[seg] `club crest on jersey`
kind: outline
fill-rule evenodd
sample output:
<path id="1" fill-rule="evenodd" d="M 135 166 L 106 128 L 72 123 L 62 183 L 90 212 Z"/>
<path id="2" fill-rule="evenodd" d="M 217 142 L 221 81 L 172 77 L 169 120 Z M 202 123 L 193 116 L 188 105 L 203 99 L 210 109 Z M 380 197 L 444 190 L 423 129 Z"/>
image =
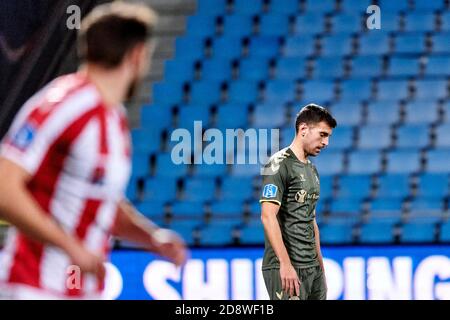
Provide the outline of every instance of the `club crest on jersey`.
<path id="1" fill-rule="evenodd" d="M 266 198 L 275 198 L 277 193 L 277 189 L 278 189 L 276 185 L 272 184 L 268 184 L 264 186 L 263 193 L 263 197 Z"/>
<path id="2" fill-rule="evenodd" d="M 27 122 L 14 134 L 11 140 L 11 141 L 13 145 L 21 150 L 25 149 L 30 145 L 34 138 L 36 133 L 36 129 L 34 125 L 28 122 Z"/>
<path id="3" fill-rule="evenodd" d="M 97 167 L 94 171 L 91 178 L 91 182 L 94 184 L 100 185 L 104 184 L 105 176 L 105 169 L 102 167 Z"/>

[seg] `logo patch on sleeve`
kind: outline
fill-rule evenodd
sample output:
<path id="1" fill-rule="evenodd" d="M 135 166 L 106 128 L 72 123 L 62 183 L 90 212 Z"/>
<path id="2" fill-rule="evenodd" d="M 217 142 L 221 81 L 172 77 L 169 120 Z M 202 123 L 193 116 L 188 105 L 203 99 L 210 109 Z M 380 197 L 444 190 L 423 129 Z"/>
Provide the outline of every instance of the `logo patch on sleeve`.
<path id="1" fill-rule="evenodd" d="M 263 195 L 261 195 L 265 198 L 275 198 L 277 193 L 277 189 L 278 189 L 276 185 L 272 184 L 267 184 L 266 186 L 265 184 L 263 191 Z"/>
<path id="2" fill-rule="evenodd" d="M 36 133 L 36 128 L 31 124 L 27 122 L 14 134 L 11 140 L 12 144 L 18 148 L 22 150 L 26 149 L 31 143 Z"/>

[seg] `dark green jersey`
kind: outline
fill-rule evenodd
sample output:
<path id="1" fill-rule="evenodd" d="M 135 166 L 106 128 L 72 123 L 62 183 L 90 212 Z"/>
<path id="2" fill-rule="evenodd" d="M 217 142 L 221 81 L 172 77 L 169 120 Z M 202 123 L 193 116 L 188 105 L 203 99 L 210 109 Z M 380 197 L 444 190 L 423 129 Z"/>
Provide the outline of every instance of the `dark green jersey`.
<path id="1" fill-rule="evenodd" d="M 320 190 L 319 178 L 318 173 L 315 167 L 309 160 L 305 163 L 301 162 L 295 155 L 290 148 L 285 148 L 274 154 L 264 168 L 263 185 L 262 195 L 260 201 L 261 202 L 269 201 L 281 205 L 277 217 L 280 227 L 284 243 L 293 266 L 299 268 L 305 268 L 318 265 L 318 260 L 315 243 L 314 227 L 315 211 L 316 204 L 319 198 Z M 266 270 L 279 267 L 279 262 L 266 235 L 265 238 L 265 249 L 262 269 Z"/>

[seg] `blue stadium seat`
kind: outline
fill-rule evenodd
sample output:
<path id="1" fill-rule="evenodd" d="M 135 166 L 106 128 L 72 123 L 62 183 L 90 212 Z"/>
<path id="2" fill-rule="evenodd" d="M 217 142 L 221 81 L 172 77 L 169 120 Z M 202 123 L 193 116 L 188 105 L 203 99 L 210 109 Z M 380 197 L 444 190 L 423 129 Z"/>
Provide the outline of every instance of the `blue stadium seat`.
<path id="1" fill-rule="evenodd" d="M 407 124 L 397 128 L 396 133 L 397 138 L 396 141 L 396 146 L 402 148 L 423 148 L 429 145 L 430 137 L 429 129 L 428 125 L 424 124 L 418 124 L 420 125 L 413 124 L 411 125 Z"/>
<path id="2" fill-rule="evenodd" d="M 424 80 L 417 80 L 415 84 L 415 90 L 416 88 L 415 97 L 417 99 L 434 99 L 434 100 L 448 97 L 449 95 L 448 87 L 448 83 L 447 79 L 439 79 L 441 80 L 433 79 L 426 79 Z"/>
<path id="3" fill-rule="evenodd" d="M 309 34 L 304 35 L 290 36 L 286 37 L 285 43 L 283 49 L 283 56 L 288 57 L 298 58 L 313 55 L 315 52 L 315 38 Z"/>
<path id="4" fill-rule="evenodd" d="M 199 0 L 197 4 L 197 10 L 199 14 L 208 15 L 213 15 L 222 14 L 226 12 L 227 0 L 213 0 L 215 1 L 207 0 Z"/>
<path id="5" fill-rule="evenodd" d="M 364 149 L 380 149 L 389 147 L 392 143 L 390 125 L 385 125 L 379 124 L 381 125 L 369 125 L 359 128 L 359 140 L 358 144 L 359 148 Z M 376 139 L 373 138 L 376 137 Z"/>
<path id="6" fill-rule="evenodd" d="M 432 36 L 433 52 L 434 53 L 449 53 L 450 51 L 448 44 L 450 41 L 450 32 L 445 32 L 447 33 L 437 33 Z"/>
<path id="7" fill-rule="evenodd" d="M 307 12 L 303 14 L 296 17 L 294 29 L 296 34 L 309 35 L 321 33 L 325 31 L 325 23 L 323 14 L 315 12 Z"/>
<path id="8" fill-rule="evenodd" d="M 231 245 L 233 242 L 233 235 L 232 237 L 233 226 L 228 225 L 217 225 L 213 224 L 200 230 L 200 244 L 206 246 L 222 246 Z"/>
<path id="9" fill-rule="evenodd" d="M 405 122 L 409 124 L 431 124 L 439 120 L 438 105 L 435 103 L 431 102 L 428 100 L 416 100 L 409 103 L 405 105 L 405 114 L 406 112 Z"/>
<path id="10" fill-rule="evenodd" d="M 390 49 L 389 35 L 385 33 L 369 32 L 359 37 L 359 55 L 380 55 L 388 53 Z"/>
<path id="11" fill-rule="evenodd" d="M 167 178 L 155 177 L 151 177 L 153 178 L 148 178 L 144 180 L 144 191 L 143 200 L 148 201 L 161 201 L 161 202 L 174 200 L 177 196 L 177 179 L 169 177 Z"/>
<path id="12" fill-rule="evenodd" d="M 295 14 L 299 11 L 300 5 L 300 4 L 299 0 L 279 0 L 275 1 L 271 1 L 270 6 L 270 12 L 282 14 Z"/>
<path id="13" fill-rule="evenodd" d="M 340 99 L 343 100 L 360 100 L 358 101 L 369 99 L 372 95 L 372 84 L 370 80 L 356 79 L 349 79 L 351 80 L 346 80 L 341 83 L 341 88 Z"/>
<path id="14" fill-rule="evenodd" d="M 386 171 L 390 173 L 410 173 L 419 172 L 421 165 L 420 152 L 415 149 L 411 150 L 407 149 L 396 149 L 398 150 L 391 151 L 387 153 L 387 166 Z"/>
<path id="15" fill-rule="evenodd" d="M 148 153 L 138 152 L 133 152 L 132 157 L 132 169 L 131 176 L 134 177 L 138 178 L 140 177 L 144 177 L 148 175 L 150 170 L 149 165 L 149 157 Z"/>
<path id="16" fill-rule="evenodd" d="M 175 164 L 172 160 L 171 153 L 161 153 L 157 155 L 156 162 L 156 175 L 162 177 L 176 177 L 178 178 L 187 174 L 188 170 L 188 166 L 187 164 L 188 160 L 187 158 L 183 161 L 184 163 L 179 164 Z"/>
<path id="17" fill-rule="evenodd" d="M 235 161 L 235 162 L 232 166 L 231 172 L 232 176 L 237 177 L 252 177 L 258 175 L 260 175 L 261 171 L 261 166 L 259 163 L 255 164 L 240 164 Z M 238 154 L 234 157 L 237 159 Z"/>
<path id="18" fill-rule="evenodd" d="M 400 197 L 394 197 L 390 194 L 389 197 L 379 197 L 379 196 L 370 202 L 370 211 L 373 216 L 371 220 L 373 221 L 376 220 L 378 221 L 382 220 L 386 221 L 387 220 L 394 222 L 394 221 L 398 222 L 401 214 L 397 215 L 383 216 L 383 213 L 401 212 L 403 208 L 403 199 Z"/>
<path id="19" fill-rule="evenodd" d="M 251 1 L 245 0 L 234 0 L 233 3 L 233 11 L 234 13 L 243 14 L 251 14 L 253 15 L 261 13 L 263 10 L 263 0 L 255 0 Z"/>
<path id="20" fill-rule="evenodd" d="M 253 17 L 248 15 L 226 15 L 223 19 L 223 30 L 222 34 L 225 36 L 229 36 L 233 37 L 240 36 L 247 36 L 253 33 Z"/>
<path id="21" fill-rule="evenodd" d="M 184 36 L 186 37 L 181 37 L 176 39 L 175 44 L 175 58 L 188 59 L 194 60 L 195 59 L 199 59 L 203 57 L 205 52 L 205 39 L 202 37 L 188 36 Z"/>
<path id="22" fill-rule="evenodd" d="M 199 81 L 191 83 L 190 87 L 189 102 L 192 104 L 206 105 L 218 102 L 221 98 L 221 82 L 217 81 L 211 81 L 205 80 L 203 81 Z"/>
<path id="23" fill-rule="evenodd" d="M 156 152 L 160 150 L 161 138 L 161 133 L 159 128 L 146 127 L 148 128 L 135 128 L 131 130 L 131 135 L 133 150 L 136 151 L 150 154 L 151 153 Z"/>
<path id="24" fill-rule="evenodd" d="M 313 159 L 312 160 L 316 166 L 318 170 L 321 175 L 328 175 L 339 174 L 343 172 L 343 165 L 344 153 L 340 151 L 336 150 L 329 150 L 325 149 L 325 150 L 321 152 L 320 156 Z"/>
<path id="25" fill-rule="evenodd" d="M 364 224 L 360 230 L 359 243 L 394 243 L 395 239 L 394 233 L 393 231 L 394 227 L 394 223 L 384 222 L 376 222 L 372 223 Z"/>
<path id="26" fill-rule="evenodd" d="M 340 102 L 333 105 L 331 109 L 331 112 L 336 120 L 338 124 L 338 128 L 342 125 L 348 126 L 349 125 L 359 125 L 362 121 L 362 108 L 360 103 L 356 102 L 347 102 L 343 101 L 345 102 Z"/>
<path id="27" fill-rule="evenodd" d="M 442 198 L 448 196 L 449 192 L 449 180 L 448 173 L 436 174 L 424 173 L 418 177 L 417 185 L 417 189 L 416 196 L 421 197 L 433 197 L 433 196 Z"/>
<path id="28" fill-rule="evenodd" d="M 406 34 L 400 34 L 395 37 L 395 52 L 402 54 L 413 54 L 422 53 L 426 51 L 425 39 L 425 35 L 422 33 L 408 33 Z"/>
<path id="29" fill-rule="evenodd" d="M 446 32 L 450 31 L 450 13 L 448 10 L 447 12 L 443 12 L 441 15 L 441 31 L 445 31 Z"/>
<path id="30" fill-rule="evenodd" d="M 305 101 L 319 103 L 326 101 L 332 100 L 335 95 L 334 90 L 335 85 L 333 81 L 329 80 L 312 80 L 306 81 L 303 85 L 303 100 Z"/>
<path id="31" fill-rule="evenodd" d="M 450 149 L 435 149 L 427 152 L 427 164 L 426 166 L 427 172 L 432 173 L 446 173 L 450 172 L 450 165 L 448 159 L 450 159 Z"/>
<path id="32" fill-rule="evenodd" d="M 199 15 L 195 15 L 187 17 L 187 34 L 192 35 L 190 36 L 207 37 L 213 35 L 216 31 L 216 16 L 212 15 L 205 15 L 201 14 Z"/>
<path id="33" fill-rule="evenodd" d="M 372 179 L 370 175 L 363 174 L 365 175 L 345 175 L 340 177 L 338 181 L 338 191 L 337 198 L 341 198 L 362 199 L 367 197 L 371 195 L 372 189 Z"/>
<path id="34" fill-rule="evenodd" d="M 226 174 L 227 172 L 227 168 L 226 164 L 213 163 L 212 164 L 202 163 L 203 164 L 198 164 L 194 166 L 194 175 L 197 177 L 215 178 L 220 177 Z M 225 159 L 223 159 L 223 163 L 225 162 Z"/>
<path id="35" fill-rule="evenodd" d="M 213 57 L 221 57 L 230 59 L 240 57 L 242 54 L 242 37 L 238 36 L 230 36 L 222 35 L 224 36 L 214 38 L 212 45 L 212 53 Z"/>
<path id="36" fill-rule="evenodd" d="M 305 3 L 305 8 L 306 12 L 321 12 L 319 13 L 331 12 L 335 10 L 336 8 L 336 4 L 334 0 L 323 1 L 319 2 L 312 0 L 306 0 Z"/>
<path id="37" fill-rule="evenodd" d="M 332 28 L 333 32 L 338 33 L 356 33 L 362 30 L 362 16 L 357 14 L 347 14 L 343 13 L 345 14 L 339 14 L 332 17 L 331 20 Z"/>
<path id="38" fill-rule="evenodd" d="M 377 56 L 355 56 L 351 61 L 351 73 L 352 77 L 374 77 L 380 75 L 382 72 L 383 61 L 381 57 Z"/>
<path id="39" fill-rule="evenodd" d="M 378 186 L 377 197 L 386 198 L 403 198 L 407 197 L 410 193 L 410 182 L 408 174 L 389 174 L 378 177 Z"/>
<path id="40" fill-rule="evenodd" d="M 425 214 L 424 218 L 430 221 L 432 218 L 432 213 L 438 212 L 439 214 L 443 211 L 444 207 L 444 203 L 443 198 L 436 195 L 433 195 L 429 197 L 416 197 L 409 203 L 409 207 L 410 215 L 414 215 L 415 212 L 418 215 Z M 440 214 L 439 216 L 441 218 Z"/>
<path id="41" fill-rule="evenodd" d="M 165 61 L 164 75 L 164 79 L 168 82 L 180 82 L 189 81 L 193 79 L 195 75 L 195 67 L 194 62 L 190 59 L 174 59 Z"/>
<path id="42" fill-rule="evenodd" d="M 410 12 L 405 15 L 404 20 L 404 31 L 408 32 L 427 31 L 435 31 L 436 27 L 435 16 L 432 12 L 414 11 L 415 12 Z"/>
<path id="43" fill-rule="evenodd" d="M 394 99 L 398 100 L 407 98 L 409 94 L 408 85 L 408 80 L 395 80 L 389 79 L 387 80 L 382 80 L 378 82 L 378 86 L 377 95 L 378 99 L 383 100 L 394 100 Z"/>
<path id="44" fill-rule="evenodd" d="M 359 151 L 354 151 L 350 153 L 349 158 L 348 173 L 355 174 L 371 174 L 378 173 L 381 169 L 381 154 L 379 151 L 371 150 L 357 150 Z"/>
<path id="45" fill-rule="evenodd" d="M 217 82 L 231 80 L 233 67 L 232 66 L 232 62 L 228 59 L 218 58 L 220 59 L 210 59 L 202 61 L 201 76 L 202 80 L 217 81 Z"/>
<path id="46" fill-rule="evenodd" d="M 352 43 L 352 39 L 351 35 L 343 33 L 345 34 L 337 34 L 329 36 L 326 36 L 321 39 L 321 54 L 324 56 L 339 56 L 348 55 L 352 53 L 353 49 Z"/>
<path id="47" fill-rule="evenodd" d="M 190 178 L 185 180 L 183 194 L 183 199 L 190 201 L 208 201 L 213 199 L 215 195 L 215 178 Z"/>
<path id="48" fill-rule="evenodd" d="M 158 105 L 158 104 L 163 105 L 170 105 L 180 103 L 183 99 L 184 95 L 183 90 L 183 83 L 165 82 L 160 82 L 153 85 L 153 102 Z"/>
<path id="49" fill-rule="evenodd" d="M 290 30 L 289 16 L 283 14 L 279 14 L 269 13 L 270 14 L 265 14 L 260 17 L 259 30 L 259 34 L 265 36 L 285 36 L 289 34 Z"/>
<path id="50" fill-rule="evenodd" d="M 417 76 L 419 73 L 419 61 L 417 58 L 405 57 L 392 56 L 389 61 L 389 65 L 388 72 L 389 76 L 399 76 L 403 77 L 412 76 Z"/>
<path id="51" fill-rule="evenodd" d="M 446 123 L 450 123 L 450 101 L 446 101 L 448 102 L 443 105 L 444 116 L 442 117 L 442 121 Z"/>
<path id="52" fill-rule="evenodd" d="M 334 129 L 333 130 L 332 135 L 330 139 L 329 145 L 327 148 L 334 150 L 335 149 L 341 150 L 345 149 L 349 149 L 353 146 L 354 132 L 354 127 L 344 125 L 339 122 L 339 125 Z"/>
<path id="53" fill-rule="evenodd" d="M 429 0 L 414 0 L 414 9 L 417 11 L 427 11 L 431 12 L 445 8 L 445 0 L 427 1 Z"/>
<path id="54" fill-rule="evenodd" d="M 278 128 L 284 125 L 286 117 L 284 108 L 278 106 L 274 103 L 266 103 L 264 104 L 260 104 L 255 107 L 253 115 L 253 119 L 252 126 L 256 128 Z"/>
<path id="55" fill-rule="evenodd" d="M 425 74 L 429 76 L 447 76 L 450 72 L 450 56 L 440 55 L 436 55 L 434 56 L 430 56 L 425 60 L 426 62 L 426 70 Z M 450 17 L 449 15 L 449 19 L 450 21 Z"/>
<path id="56" fill-rule="evenodd" d="M 321 226 L 320 231 L 321 243 L 328 244 L 348 244 L 352 243 L 353 239 L 352 226 L 347 223 L 337 223 L 335 224 L 327 224 Z"/>
<path id="57" fill-rule="evenodd" d="M 248 107 L 244 104 L 240 104 L 231 103 L 219 105 L 217 110 L 215 127 L 219 129 L 246 128 L 248 124 Z"/>
<path id="58" fill-rule="evenodd" d="M 258 81 L 263 80 L 269 77 L 269 60 L 263 57 L 261 58 L 256 58 L 248 58 L 240 60 L 239 65 L 239 76 L 241 79 Z"/>
<path id="59" fill-rule="evenodd" d="M 268 103 L 274 103 L 281 104 L 290 101 L 294 100 L 296 95 L 296 83 L 292 81 L 286 80 L 271 80 L 266 82 L 264 93 L 264 100 Z"/>
<path id="60" fill-rule="evenodd" d="M 146 200 L 148 201 L 143 201 L 136 204 L 136 209 L 146 217 L 152 220 L 154 219 L 157 220 L 164 220 L 165 216 L 164 202 L 151 200 L 151 201 Z"/>
<path id="61" fill-rule="evenodd" d="M 255 222 L 244 226 L 242 228 L 240 231 L 240 243 L 246 245 L 250 245 L 263 244 L 264 242 L 264 229 L 260 219 L 254 219 Z"/>
<path id="62" fill-rule="evenodd" d="M 305 77 L 306 69 L 306 60 L 300 57 L 285 57 L 277 59 L 276 68 L 276 78 L 283 80 L 294 80 Z"/>
<path id="63" fill-rule="evenodd" d="M 192 128 L 194 125 L 194 121 L 202 121 L 202 124 L 206 127 L 209 123 L 209 109 L 205 107 L 186 105 L 180 106 L 178 117 L 177 126 L 183 128 Z"/>
<path id="64" fill-rule="evenodd" d="M 390 12 L 395 12 L 406 11 L 409 9 L 408 0 L 398 0 L 394 1 L 386 0 L 381 0 L 378 2 L 382 13 L 383 11 Z"/>
<path id="65" fill-rule="evenodd" d="M 146 128 L 151 126 L 152 130 L 168 128 L 172 125 L 172 112 L 168 106 L 150 105 L 144 105 L 140 110 L 141 127 Z"/>
<path id="66" fill-rule="evenodd" d="M 212 203 L 210 208 L 212 217 L 216 219 L 217 218 L 224 218 L 232 220 L 236 218 L 241 219 L 243 215 L 244 210 L 243 203 L 238 200 L 236 201 L 225 200 L 221 201 L 215 201 Z"/>
<path id="67" fill-rule="evenodd" d="M 341 11 L 343 11 L 347 13 L 352 14 L 364 12 L 364 14 L 365 14 L 368 7 L 372 4 L 372 0 L 342 0 L 340 3 L 340 7 Z"/>
<path id="68" fill-rule="evenodd" d="M 253 197 L 253 185 L 251 177 L 236 177 L 228 176 L 223 178 L 220 190 L 221 190 L 220 194 L 220 198 L 224 201 L 234 202 L 238 201 L 242 201 Z"/>
<path id="69" fill-rule="evenodd" d="M 435 241 L 435 226 L 433 223 L 429 223 L 423 222 L 425 223 L 408 223 L 403 225 L 401 229 L 401 234 L 400 238 L 402 243 L 422 243 L 426 242 L 427 243 Z"/>
<path id="70" fill-rule="evenodd" d="M 448 221 L 442 224 L 441 223 L 440 231 L 439 241 L 444 242 L 450 243 L 450 221 Z"/>
<path id="71" fill-rule="evenodd" d="M 314 70 L 313 74 L 315 78 L 323 79 L 330 78 L 336 78 L 343 77 L 344 73 L 343 62 L 342 58 L 338 56 L 331 57 L 325 57 L 319 58 L 315 61 L 314 66 Z"/>
<path id="72" fill-rule="evenodd" d="M 234 81 L 229 84 L 228 89 L 228 101 L 236 103 L 249 103 L 254 102 L 258 100 L 259 92 L 258 84 L 253 81 L 247 81 L 243 80 L 241 81 Z"/>
<path id="73" fill-rule="evenodd" d="M 269 58 L 276 57 L 279 53 L 280 42 L 278 38 L 274 36 L 258 36 L 250 38 L 249 47 L 249 55 L 252 57 L 264 57 Z"/>
<path id="74" fill-rule="evenodd" d="M 400 109 L 397 102 L 389 101 L 378 101 L 369 103 L 368 107 L 367 124 L 392 124 L 396 123 L 400 121 Z"/>
<path id="75" fill-rule="evenodd" d="M 333 184 L 334 184 L 332 175 L 322 175 L 321 173 L 320 180 L 320 198 L 319 202 L 323 202 L 323 199 L 331 198 L 332 197 L 334 192 L 334 188 Z"/>
<path id="76" fill-rule="evenodd" d="M 384 9 L 381 9 L 382 14 L 381 15 L 381 30 L 375 30 L 379 32 L 390 33 L 394 33 L 399 31 L 401 18 L 400 14 L 395 12 L 387 12 L 382 10 Z"/>
<path id="77" fill-rule="evenodd" d="M 436 134 L 436 140 L 435 145 L 438 147 L 450 147 L 450 123 L 446 123 L 441 125 L 437 127 L 435 132 Z"/>
<path id="78" fill-rule="evenodd" d="M 185 218 L 196 218 L 200 223 L 204 216 L 204 206 L 203 202 L 193 201 L 183 201 L 181 202 L 176 202 L 171 205 L 171 210 L 173 217 L 178 219 Z"/>

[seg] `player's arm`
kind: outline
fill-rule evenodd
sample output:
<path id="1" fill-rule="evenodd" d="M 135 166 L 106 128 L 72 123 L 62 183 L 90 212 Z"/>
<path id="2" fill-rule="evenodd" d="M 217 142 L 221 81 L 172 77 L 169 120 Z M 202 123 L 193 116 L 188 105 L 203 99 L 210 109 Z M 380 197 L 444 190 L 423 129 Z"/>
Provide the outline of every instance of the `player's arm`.
<path id="1" fill-rule="evenodd" d="M 3 157 L 0 157 L 0 218 L 12 224 L 29 237 L 40 242 L 58 247 L 65 251 L 70 257 L 73 263 L 81 268 L 82 271 L 95 273 L 102 278 L 104 274 L 103 259 L 92 254 L 85 250 L 80 242 L 65 232 L 50 216 L 47 212 L 43 211 L 28 191 L 26 185 L 30 178 L 28 172 L 15 163 Z"/>
<path id="2" fill-rule="evenodd" d="M 314 220 L 314 226 L 315 242 L 317 254 L 320 266 L 323 272 L 324 272 L 325 284 L 326 286 L 325 268 L 324 270 L 323 257 L 321 252 L 320 239 L 320 234 L 319 229 L 315 218 Z"/>
<path id="3" fill-rule="evenodd" d="M 300 281 L 296 272 L 291 262 L 282 238 L 281 230 L 277 220 L 277 216 L 280 206 L 276 203 L 265 201 L 261 203 L 262 211 L 261 217 L 264 228 L 269 241 L 280 263 L 280 274 L 282 285 L 282 289 L 292 296 L 295 294 L 299 297 L 300 291 Z"/>
<path id="4" fill-rule="evenodd" d="M 113 231 L 113 235 L 119 238 L 134 242 L 144 247 L 146 250 L 154 252 L 172 261 L 178 266 L 183 264 L 186 260 L 186 247 L 184 242 L 177 234 L 170 230 L 161 228 L 156 225 L 137 211 L 132 204 L 125 200 L 122 200 L 119 205 L 116 221 Z"/>

